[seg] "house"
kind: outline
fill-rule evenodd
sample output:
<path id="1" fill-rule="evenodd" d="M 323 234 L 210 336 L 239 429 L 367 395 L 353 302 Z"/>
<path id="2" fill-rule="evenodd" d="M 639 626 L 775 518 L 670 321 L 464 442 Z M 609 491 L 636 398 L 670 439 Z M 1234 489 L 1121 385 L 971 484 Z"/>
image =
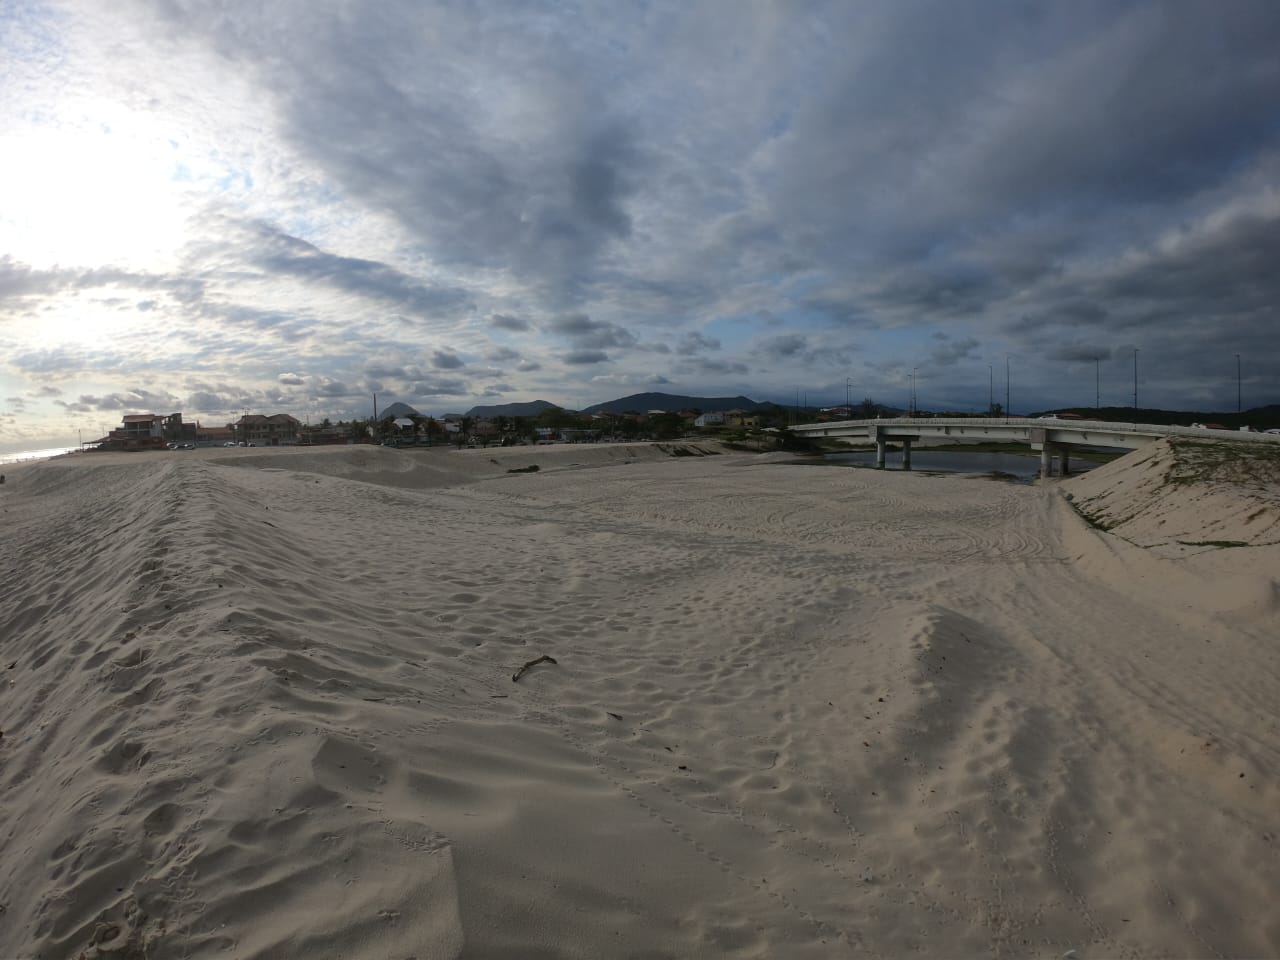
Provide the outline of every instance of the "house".
<path id="1" fill-rule="evenodd" d="M 268 416 L 257 414 L 243 415 L 234 425 L 237 440 L 242 443 L 252 443 L 272 446 L 297 444 L 301 431 L 301 422 L 289 414 L 279 413 Z"/>
<path id="2" fill-rule="evenodd" d="M 152 414 L 134 414 L 123 416 L 120 431 L 123 439 L 136 442 L 154 440 L 163 440 L 166 417 Z"/>
<path id="3" fill-rule="evenodd" d="M 693 426 L 699 428 L 724 426 L 725 422 L 725 414 L 722 412 L 712 412 L 702 414 L 694 419 Z"/>

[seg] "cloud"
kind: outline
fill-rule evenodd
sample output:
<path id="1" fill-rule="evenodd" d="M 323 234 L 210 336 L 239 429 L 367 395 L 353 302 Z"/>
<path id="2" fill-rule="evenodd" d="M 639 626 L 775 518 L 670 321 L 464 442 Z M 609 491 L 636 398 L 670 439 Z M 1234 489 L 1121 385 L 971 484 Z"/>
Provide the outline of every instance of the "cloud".
<path id="1" fill-rule="evenodd" d="M 525 320 L 512 316 L 498 314 L 490 317 L 490 324 L 495 327 L 512 331 L 521 332 L 527 331 L 531 329 L 530 324 Z"/>
<path id="2" fill-rule="evenodd" d="M 562 316 L 548 322 L 544 327 L 546 331 L 568 337 L 576 347 L 586 349 L 624 348 L 636 345 L 636 338 L 628 331 L 616 324 L 604 321 L 592 320 L 588 315 L 579 313 Z"/>
<path id="3" fill-rule="evenodd" d="M 602 351 L 588 350 L 577 350 L 564 355 L 563 359 L 566 364 L 573 365 L 588 365 L 606 362 L 609 360 L 608 354 Z"/>
<path id="4" fill-rule="evenodd" d="M 1062 346 L 1050 352 L 1049 356 L 1052 359 L 1070 363 L 1093 362 L 1109 359 L 1112 353 L 1111 348 L 1097 345 L 1084 345 L 1076 344 Z"/>
<path id="5" fill-rule="evenodd" d="M 929 354 L 929 363 L 935 366 L 944 367 L 953 366 L 964 360 L 973 358 L 976 352 L 981 346 L 979 341 L 969 336 L 958 341 L 951 341 L 945 334 L 940 337 L 944 341 Z"/>
<path id="6" fill-rule="evenodd" d="M 86 413 L 118 411 L 140 413 L 167 413 L 174 412 L 180 403 L 179 398 L 167 393 L 155 393 L 144 388 L 136 388 L 127 392 L 98 395 L 80 395 L 77 400 L 72 402 L 58 400 L 54 402 L 70 413 Z"/>
<path id="7" fill-rule="evenodd" d="M 676 347 L 677 352 L 686 355 L 691 355 L 703 350 L 720 350 L 721 342 L 717 339 L 707 337 L 697 331 L 689 331 L 682 336 Z"/>
<path id="8" fill-rule="evenodd" d="M 298 374 L 292 373 L 280 373 L 276 379 L 279 384 L 289 386 L 300 386 L 305 384 L 305 378 Z"/>
<path id="9" fill-rule="evenodd" d="M 805 351 L 809 345 L 805 337 L 797 334 L 789 334 L 770 338 L 761 345 L 762 352 L 783 357 L 790 357 Z"/>
<path id="10" fill-rule="evenodd" d="M 437 350 L 433 352 L 431 359 L 432 366 L 438 369 L 457 369 L 464 365 L 463 361 L 455 355 L 446 351 Z"/>

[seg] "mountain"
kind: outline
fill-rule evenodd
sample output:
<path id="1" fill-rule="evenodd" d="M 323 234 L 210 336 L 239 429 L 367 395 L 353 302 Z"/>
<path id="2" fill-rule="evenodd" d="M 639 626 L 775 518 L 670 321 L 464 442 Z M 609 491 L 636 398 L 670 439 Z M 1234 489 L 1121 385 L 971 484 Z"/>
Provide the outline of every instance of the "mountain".
<path id="1" fill-rule="evenodd" d="M 530 402 L 483 406 L 474 406 L 464 416 L 480 418 L 491 418 L 499 416 L 514 417 L 534 417 L 544 410 L 556 406 L 546 401 L 540 400 Z"/>
<path id="2" fill-rule="evenodd" d="M 742 396 L 713 398 L 671 395 L 663 393 L 641 393 L 583 408 L 582 413 L 604 413 L 619 414 L 629 412 L 647 412 L 653 410 L 672 412 L 690 409 L 697 409 L 703 412 L 718 412 L 737 409 L 752 411 L 765 408 L 772 405 L 754 401 Z"/>
<path id="3" fill-rule="evenodd" d="M 388 417 L 397 418 L 403 418 L 420 415 L 418 411 L 412 407 L 402 402 L 397 402 L 391 404 L 384 409 L 378 412 L 378 416 L 380 420 Z"/>

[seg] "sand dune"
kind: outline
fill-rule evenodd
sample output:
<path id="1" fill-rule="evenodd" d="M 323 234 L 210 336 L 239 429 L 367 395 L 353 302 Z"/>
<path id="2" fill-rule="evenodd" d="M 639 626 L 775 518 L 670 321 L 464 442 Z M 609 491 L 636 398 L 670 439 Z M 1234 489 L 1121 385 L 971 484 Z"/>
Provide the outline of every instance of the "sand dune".
<path id="1" fill-rule="evenodd" d="M 450 452 L 343 449 L 69 457 L 16 469 L 0 492 L 4 524 L 0 729 L 0 957 L 828 957 L 848 954 L 1017 957 L 1268 956 L 1280 955 L 1280 667 L 1275 592 L 1280 546 L 1167 551 L 1140 532 L 1180 522 L 1180 539 L 1237 539 L 1204 533 L 1206 488 L 1264 509 L 1275 489 L 1186 484 L 1153 497 L 1142 452 L 1074 480 L 1031 487 L 966 479 L 791 466 L 770 455 L 680 456 L 646 445 Z M 1088 525 L 1074 508 L 1128 499 L 1133 515 L 1110 533 Z"/>

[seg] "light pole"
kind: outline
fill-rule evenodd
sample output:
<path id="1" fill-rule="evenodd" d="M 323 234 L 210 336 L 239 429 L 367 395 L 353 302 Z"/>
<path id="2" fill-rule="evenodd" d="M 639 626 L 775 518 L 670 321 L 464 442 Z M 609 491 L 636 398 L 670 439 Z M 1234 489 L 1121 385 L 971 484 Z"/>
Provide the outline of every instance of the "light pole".
<path id="1" fill-rule="evenodd" d="M 911 416 L 914 418 L 917 412 L 917 403 L 916 380 L 917 372 L 918 368 L 913 368 L 911 383 L 911 399 L 910 397 Z"/>
<path id="2" fill-rule="evenodd" d="M 1010 356 L 1006 354 L 1006 393 L 1005 416 L 1006 420 L 1011 414 L 1011 388 L 1010 365 Z"/>
<path id="3" fill-rule="evenodd" d="M 846 419 L 852 419 L 851 398 L 851 378 L 846 378 Z"/>
<path id="4" fill-rule="evenodd" d="M 1136 414 L 1138 407 L 1138 348 L 1135 347 L 1133 353 L 1134 385 L 1134 389 L 1133 393 L 1134 397 L 1133 405 Z"/>
<path id="5" fill-rule="evenodd" d="M 1238 352 L 1235 356 L 1237 363 L 1237 412 L 1239 415 L 1242 411 L 1242 398 L 1241 375 L 1241 356 Z"/>
<path id="6" fill-rule="evenodd" d="M 1095 410 L 1100 409 L 1100 357 L 1095 356 Z"/>
<path id="7" fill-rule="evenodd" d="M 989 399 L 987 415 L 989 416 L 992 414 L 994 405 L 994 382 L 993 365 L 989 363 Z"/>

